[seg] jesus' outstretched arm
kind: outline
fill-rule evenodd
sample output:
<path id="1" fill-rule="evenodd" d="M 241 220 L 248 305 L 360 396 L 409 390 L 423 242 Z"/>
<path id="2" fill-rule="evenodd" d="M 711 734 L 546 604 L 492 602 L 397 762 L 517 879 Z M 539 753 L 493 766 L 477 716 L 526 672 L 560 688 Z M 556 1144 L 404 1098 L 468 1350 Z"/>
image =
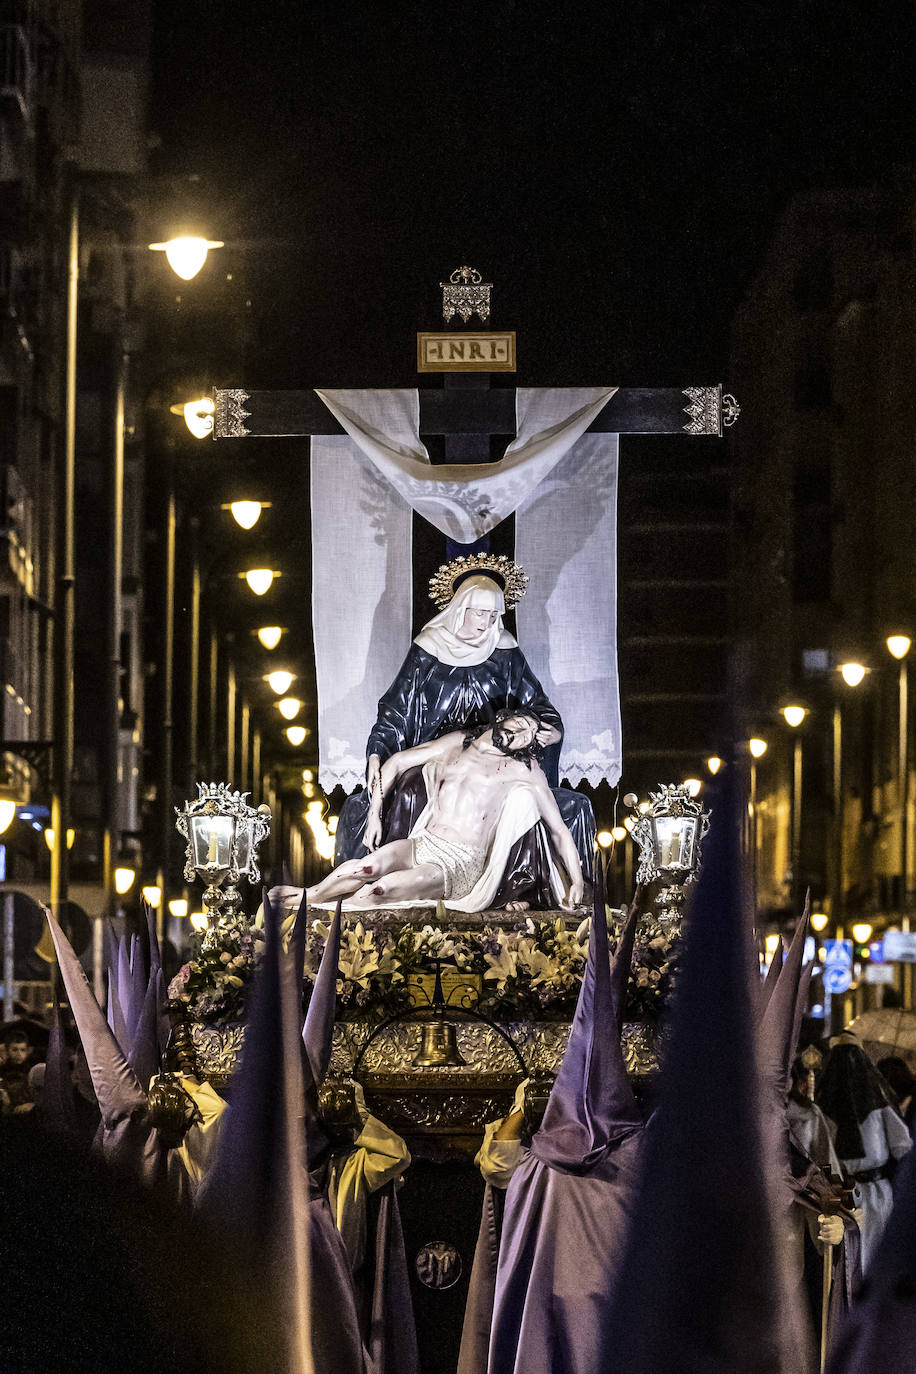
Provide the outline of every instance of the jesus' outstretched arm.
<path id="1" fill-rule="evenodd" d="M 398 777 L 408 769 L 422 765 L 448 751 L 462 736 L 461 732 L 453 732 L 440 738 L 394 754 L 388 758 L 382 766 L 377 783 L 370 784 L 370 798 L 368 818 L 363 843 L 369 851 L 375 850 L 381 841 L 383 800 Z"/>

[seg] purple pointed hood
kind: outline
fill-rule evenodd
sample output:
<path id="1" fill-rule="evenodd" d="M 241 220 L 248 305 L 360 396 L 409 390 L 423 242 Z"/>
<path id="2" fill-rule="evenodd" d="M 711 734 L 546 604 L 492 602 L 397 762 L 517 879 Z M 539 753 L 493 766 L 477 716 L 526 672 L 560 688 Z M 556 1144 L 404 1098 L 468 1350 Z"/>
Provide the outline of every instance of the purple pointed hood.
<path id="1" fill-rule="evenodd" d="M 702 873 L 685 921 L 685 943 L 656 1112 L 647 1131 L 641 1182 L 605 1338 L 605 1348 L 614 1351 L 615 1366 L 632 1374 L 653 1374 L 672 1366 L 698 1374 L 740 1369 L 743 1374 L 794 1374 L 806 1368 L 804 1320 L 797 1304 L 799 1285 L 792 1287 L 784 1271 L 764 1145 L 753 1016 L 756 989 L 751 980 L 751 916 L 740 853 L 740 807 L 731 768 L 714 802 Z M 634 1313 L 646 1313 L 646 1293 L 652 1293 L 651 1319 L 634 1320 Z"/>
<path id="2" fill-rule="evenodd" d="M 36 1108 L 36 1116 L 45 1129 L 67 1136 L 76 1136 L 76 1115 L 70 1065 L 70 1052 L 66 1042 L 60 1015 L 60 1005 L 56 975 L 53 984 L 53 1013 L 45 1062 L 46 1066 L 43 1087 L 40 1100 Z"/>
<path id="3" fill-rule="evenodd" d="M 120 981 L 121 977 L 122 955 L 121 950 L 122 944 L 109 923 L 106 937 L 108 952 L 108 982 L 107 1021 L 117 1042 L 121 1045 L 127 1045 L 127 1027 L 122 1007 Z M 125 955 L 123 961 L 125 968 L 129 966 Z"/>
<path id="4" fill-rule="evenodd" d="M 620 1023 L 635 934 L 637 911 L 632 908 L 622 934 L 611 972 L 605 908 L 600 882 L 596 882 L 594 908 L 590 926 L 588 958 L 567 1047 L 540 1126 L 531 1142 L 531 1152 L 549 1166 L 570 1173 L 587 1174 L 600 1164 L 613 1146 L 642 1127 L 642 1120 L 627 1077 L 620 1044 Z"/>
<path id="5" fill-rule="evenodd" d="M 316 977 L 303 1028 L 303 1040 L 313 1081 L 316 1086 L 322 1083 L 327 1073 L 331 1058 L 333 1033 L 336 1011 L 336 990 L 341 938 L 341 915 L 342 903 L 338 901 Z M 303 910 L 306 904 L 303 896 Z"/>
<path id="6" fill-rule="evenodd" d="M 309 1186 L 306 1168 L 302 1051 L 299 1027 L 300 992 L 296 985 L 294 952 L 284 952 L 280 931 L 280 915 L 264 892 L 265 948 L 256 973 L 249 1004 L 249 1017 L 241 1063 L 233 1087 L 232 1103 L 222 1123 L 216 1158 L 202 1196 L 201 1211 L 228 1242 L 240 1248 L 239 1260 L 258 1270 L 275 1270 L 278 1278 L 283 1272 L 290 1342 L 289 1370 L 301 1374 L 310 1369 L 308 1232 Z"/>
<path id="7" fill-rule="evenodd" d="M 764 1088 L 776 1093 L 780 1099 L 785 1093 L 800 1020 L 800 1001 L 806 993 L 810 974 L 803 978 L 803 962 L 808 929 L 809 906 L 807 902 L 796 927 L 793 939 L 769 997 L 760 1022 L 758 1044 Z"/>
<path id="8" fill-rule="evenodd" d="M 65 989 L 85 1053 L 101 1115 L 101 1150 L 107 1161 L 127 1170 L 145 1182 L 154 1183 L 159 1179 L 164 1158 L 157 1131 L 149 1122 L 146 1094 L 116 1040 L 90 988 L 85 974 L 69 942 L 51 913 L 46 911 Z"/>

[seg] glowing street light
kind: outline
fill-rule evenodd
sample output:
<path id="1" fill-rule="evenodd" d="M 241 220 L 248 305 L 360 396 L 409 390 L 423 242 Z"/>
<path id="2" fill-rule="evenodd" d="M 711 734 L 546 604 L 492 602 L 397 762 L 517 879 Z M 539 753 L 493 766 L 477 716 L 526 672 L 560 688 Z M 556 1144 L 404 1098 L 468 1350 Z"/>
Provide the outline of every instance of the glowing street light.
<path id="1" fill-rule="evenodd" d="M 272 503 L 249 500 L 239 500 L 231 503 L 223 508 L 229 510 L 237 524 L 245 530 L 251 529 L 257 522 L 263 509 L 268 508 Z"/>
<path id="2" fill-rule="evenodd" d="M 281 575 L 277 572 L 264 568 L 252 569 L 238 575 L 247 582 L 249 587 L 256 596 L 263 596 L 270 588 L 275 578 Z"/>
<path id="3" fill-rule="evenodd" d="M 6 799 L 0 800 L 0 834 L 5 833 L 14 818 L 16 812 L 17 804 L 14 800 Z"/>
<path id="4" fill-rule="evenodd" d="M 202 397 L 184 403 L 180 403 L 170 406 L 170 413 L 182 416 L 189 431 L 196 439 L 204 439 L 213 433 L 215 405 L 213 397 Z"/>
<path id="5" fill-rule="evenodd" d="M 294 674 L 288 671 L 277 669 L 266 675 L 266 680 L 273 691 L 280 697 L 287 692 L 294 678 Z"/>
<path id="6" fill-rule="evenodd" d="M 799 727 L 807 716 L 808 712 L 806 708 L 797 704 L 790 704 L 783 707 L 782 714 L 787 724 L 794 729 Z"/>
<path id="7" fill-rule="evenodd" d="M 605 830 L 597 831 L 596 838 L 596 842 L 600 847 L 605 849 L 610 847 L 613 841 L 613 837 L 612 832 Z"/>
<path id="8" fill-rule="evenodd" d="M 193 929 L 199 933 L 206 931 L 208 926 L 208 918 L 205 912 L 201 911 L 197 911 L 190 914 L 190 922 Z"/>
<path id="9" fill-rule="evenodd" d="M 714 776 L 719 772 L 723 765 L 723 760 L 718 756 L 710 756 L 706 761 L 706 769 Z"/>
<path id="10" fill-rule="evenodd" d="M 621 825 L 612 827 L 611 834 L 614 841 L 618 843 L 622 842 L 627 838 L 628 832 L 624 825 Z"/>
<path id="11" fill-rule="evenodd" d="M 53 828 L 47 827 L 44 831 L 44 836 L 45 842 L 49 850 L 53 852 L 55 840 L 55 832 Z M 72 848 L 75 841 L 75 829 L 68 828 L 66 834 L 66 846 L 68 850 Z"/>
<path id="12" fill-rule="evenodd" d="M 114 869 L 113 879 L 116 893 L 121 896 L 126 895 L 132 887 L 136 877 L 136 872 L 134 868 L 123 866 L 119 866 Z"/>
<path id="13" fill-rule="evenodd" d="M 758 737 L 753 737 L 748 740 L 748 749 L 754 759 L 759 759 L 766 753 L 768 746 L 767 741 Z"/>
<path id="14" fill-rule="evenodd" d="M 224 246 L 224 242 L 205 239 L 200 236 L 180 236 L 167 241 L 148 245 L 150 250 L 164 252 L 171 269 L 183 280 L 191 280 L 200 272 L 210 251 Z"/>
<path id="15" fill-rule="evenodd" d="M 148 906 L 155 910 L 159 908 L 162 898 L 162 890 L 160 886 L 156 884 L 150 884 L 141 887 L 141 895 Z"/>
<path id="16" fill-rule="evenodd" d="M 168 901 L 168 910 L 171 916 L 178 918 L 186 918 L 188 914 L 188 910 L 189 904 L 187 898 L 173 898 Z"/>
<path id="17" fill-rule="evenodd" d="M 854 661 L 850 661 L 839 665 L 839 671 L 845 683 L 850 687 L 856 687 L 861 684 L 866 674 L 867 670 L 863 664 Z"/>
<path id="18" fill-rule="evenodd" d="M 298 715 L 303 705 L 302 701 L 294 697 L 283 697 L 277 704 L 279 710 L 284 719 L 291 721 Z"/>
<path id="19" fill-rule="evenodd" d="M 262 646 L 266 649 L 270 651 L 276 648 L 283 634 L 283 629 L 279 626 L 264 626 L 257 630 L 257 636 Z"/>
<path id="20" fill-rule="evenodd" d="M 820 932 L 826 928 L 829 922 L 829 917 L 826 913 L 818 911 L 811 914 L 810 919 L 810 924 L 813 930 Z"/>
<path id="21" fill-rule="evenodd" d="M 862 945 L 866 944 L 872 935 L 873 929 L 872 925 L 867 922 L 859 922 L 852 925 L 851 930 L 852 935 L 855 942 Z"/>
<path id="22" fill-rule="evenodd" d="M 895 659 L 900 660 L 904 659 L 909 652 L 911 645 L 911 641 L 910 637 L 904 634 L 895 634 L 887 637 L 886 644 L 888 650 Z"/>
<path id="23" fill-rule="evenodd" d="M 286 735 L 290 743 L 295 747 L 301 746 L 305 739 L 308 732 L 305 727 L 298 725 L 294 725 L 287 728 Z"/>
<path id="24" fill-rule="evenodd" d="M 686 789 L 689 795 L 694 798 L 698 796 L 702 788 L 702 783 L 700 779 L 694 778 L 687 778 L 682 782 L 682 786 Z"/>

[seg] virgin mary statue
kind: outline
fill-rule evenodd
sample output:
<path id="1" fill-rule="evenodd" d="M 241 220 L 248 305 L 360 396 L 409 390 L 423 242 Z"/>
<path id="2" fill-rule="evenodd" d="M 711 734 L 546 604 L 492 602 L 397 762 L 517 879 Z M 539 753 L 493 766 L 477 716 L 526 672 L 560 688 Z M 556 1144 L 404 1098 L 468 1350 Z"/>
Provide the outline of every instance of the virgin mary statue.
<path id="1" fill-rule="evenodd" d="M 393 682 L 379 701 L 377 717 L 367 743 L 367 790 L 352 794 L 343 806 L 338 824 L 335 863 L 365 854 L 362 838 L 367 818 L 369 791 L 376 785 L 382 763 L 393 754 L 458 729 L 487 726 L 500 710 L 526 710 L 539 720 L 538 740 L 544 750 L 541 761 L 564 821 L 574 838 L 586 880 L 592 876 L 595 826 L 591 803 L 581 794 L 558 787 L 558 760 L 563 728 L 559 713 L 548 699 L 515 639 L 504 627 L 502 617 L 524 593 L 527 579 L 519 566 L 503 556 L 473 555 L 443 566 L 430 582 L 431 595 L 443 608 L 419 632 Z M 508 901 L 526 901 L 537 908 L 551 905 L 544 839 L 536 829 L 518 841 L 493 905 L 502 906 Z M 420 769 L 407 773 L 385 804 L 382 843 L 408 835 L 427 799 Z"/>

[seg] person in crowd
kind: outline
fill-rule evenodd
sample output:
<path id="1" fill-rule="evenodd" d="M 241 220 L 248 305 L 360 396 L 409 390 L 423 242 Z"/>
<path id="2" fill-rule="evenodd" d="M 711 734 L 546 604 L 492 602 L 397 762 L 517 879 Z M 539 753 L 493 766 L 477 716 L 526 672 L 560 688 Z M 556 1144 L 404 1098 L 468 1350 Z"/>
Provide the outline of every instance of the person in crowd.
<path id="1" fill-rule="evenodd" d="M 845 1032 L 831 1040 L 816 1094 L 816 1102 L 827 1119 L 840 1163 L 855 1185 L 854 1197 L 857 1209 L 861 1209 L 861 1264 L 865 1274 L 893 1205 L 891 1180 L 895 1164 L 912 1146 L 909 1132 L 897 1109 L 893 1093 L 879 1072 L 870 1062 L 861 1044 L 854 1035 Z"/>
<path id="2" fill-rule="evenodd" d="M 21 1029 L 12 1029 L 5 1034 L 6 1059 L 0 1078 L 0 1088 L 3 1094 L 3 1110 L 10 1112 L 28 1108 L 32 1103 L 28 1080 L 29 1073 L 35 1062 L 32 1045 L 27 1033 Z"/>
<path id="3" fill-rule="evenodd" d="M 903 1058 L 899 1056 L 893 1055 L 880 1059 L 876 1066 L 892 1089 L 897 1099 L 898 1109 L 913 1139 L 916 1122 L 916 1078 Z"/>

